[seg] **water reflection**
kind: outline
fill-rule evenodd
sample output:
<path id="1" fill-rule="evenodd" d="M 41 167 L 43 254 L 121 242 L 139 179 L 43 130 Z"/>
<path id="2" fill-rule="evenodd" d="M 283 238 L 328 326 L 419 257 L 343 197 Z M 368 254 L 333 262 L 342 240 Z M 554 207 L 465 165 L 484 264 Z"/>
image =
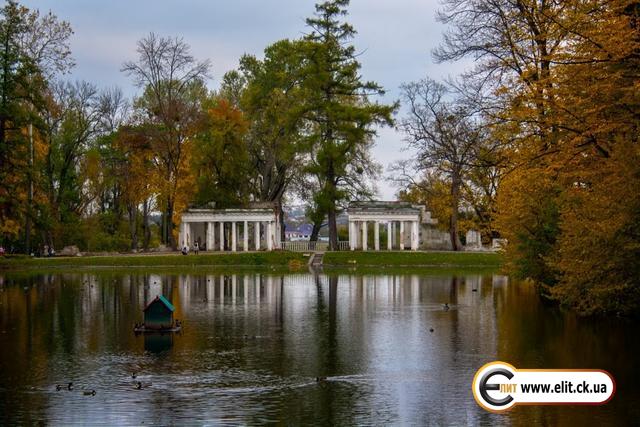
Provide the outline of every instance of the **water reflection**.
<path id="1" fill-rule="evenodd" d="M 102 421 L 108 424 L 175 423 L 186 420 L 215 423 L 261 423 L 282 420 L 292 423 L 375 424 L 519 424 L 589 423 L 594 420 L 621 425 L 640 418 L 630 403 L 640 397 L 633 383 L 640 378 L 633 369 L 636 340 L 624 342 L 634 331 L 634 326 L 619 321 L 603 322 L 579 321 L 572 316 L 541 304 L 530 286 L 510 283 L 506 276 L 469 274 L 449 275 L 404 274 L 400 275 L 224 274 L 127 274 L 88 273 L 5 276 L 0 279 L 0 420 L 3 424 L 47 422 L 62 424 Z M 521 407 L 504 416 L 481 411 L 471 396 L 470 383 L 476 368 L 496 358 L 524 368 L 608 368 L 618 380 L 618 396 L 605 407 Z M 184 321 L 181 334 L 135 336 L 131 328 L 142 319 L 142 308 L 160 293 L 175 305 L 175 317 Z M 55 385 L 73 381 L 77 391 L 55 391 Z M 97 389 L 97 397 L 82 395 L 82 388 Z M 149 386 L 137 390 L 136 381 Z"/>

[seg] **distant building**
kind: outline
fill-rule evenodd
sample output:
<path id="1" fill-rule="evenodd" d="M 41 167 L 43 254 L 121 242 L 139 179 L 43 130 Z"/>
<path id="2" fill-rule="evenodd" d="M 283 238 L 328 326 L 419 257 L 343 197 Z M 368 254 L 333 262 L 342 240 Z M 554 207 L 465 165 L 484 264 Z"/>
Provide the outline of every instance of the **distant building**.
<path id="1" fill-rule="evenodd" d="M 285 239 L 288 241 L 309 241 L 313 230 L 313 225 L 309 224 L 302 224 L 298 226 L 294 226 L 290 224 L 285 224 Z"/>

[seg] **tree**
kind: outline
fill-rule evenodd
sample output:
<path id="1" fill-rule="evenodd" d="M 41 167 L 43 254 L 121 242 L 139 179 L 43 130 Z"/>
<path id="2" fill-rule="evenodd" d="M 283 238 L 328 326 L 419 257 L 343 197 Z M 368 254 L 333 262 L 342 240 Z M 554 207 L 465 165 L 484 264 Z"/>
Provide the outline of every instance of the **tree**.
<path id="1" fill-rule="evenodd" d="M 248 124 L 244 117 L 242 112 L 233 106 L 225 99 L 213 99 L 214 105 L 208 109 L 206 122 L 198 136 L 194 147 L 193 166 L 197 184 L 196 203 L 202 206 L 213 202 L 217 208 L 237 207 L 248 201 L 248 182 L 247 177 L 250 173 L 248 154 L 245 137 L 248 128 Z"/>
<path id="2" fill-rule="evenodd" d="M 184 175 L 189 169 L 185 162 L 189 154 L 184 151 L 188 141 L 198 130 L 202 116 L 201 102 L 205 94 L 204 81 L 208 76 L 210 65 L 209 61 L 197 61 L 190 53 L 190 48 L 182 39 L 159 37 L 152 33 L 139 41 L 137 49 L 139 56 L 138 62 L 126 62 L 121 70 L 133 78 L 135 83 L 144 90 L 143 96 L 138 99 L 137 106 L 147 113 L 149 121 L 155 125 L 154 141 L 155 165 L 159 170 L 163 182 L 159 197 L 163 204 L 162 211 L 163 218 L 161 235 L 163 242 L 169 244 L 172 248 L 176 247 L 175 229 L 176 203 L 183 186 Z"/>
<path id="3" fill-rule="evenodd" d="M 448 222 L 452 248 L 456 251 L 463 249 L 459 236 L 458 219 L 464 182 L 477 160 L 477 154 L 483 139 L 483 130 L 474 120 L 472 114 L 462 103 L 447 99 L 447 87 L 430 79 L 425 79 L 418 82 L 402 85 L 403 95 L 410 113 L 400 123 L 400 128 L 404 133 L 408 146 L 416 150 L 417 156 L 415 161 L 418 170 L 442 175 L 449 186 L 450 216 Z"/>
<path id="4" fill-rule="evenodd" d="M 92 143 L 104 131 L 101 125 L 102 115 L 99 103 L 99 92 L 95 86 L 86 82 L 59 83 L 51 87 L 51 96 L 43 113 L 43 174 L 48 203 L 40 212 L 38 220 L 45 236 L 45 240 L 50 246 L 55 243 L 70 244 L 77 244 L 81 237 L 77 226 L 82 214 L 94 199 L 95 194 L 85 191 L 85 155 Z"/>
<path id="5" fill-rule="evenodd" d="M 301 86 L 301 72 L 304 60 L 304 43 L 300 41 L 281 40 L 267 47 L 263 61 L 247 55 L 240 60 L 245 85 L 241 99 L 241 107 L 250 125 L 248 130 L 247 141 L 252 167 L 252 195 L 256 200 L 273 202 L 280 214 L 282 238 L 284 239 L 284 225 L 283 198 L 293 178 L 301 174 L 304 163 L 304 157 L 308 150 L 303 117 L 304 90 Z"/>
<path id="6" fill-rule="evenodd" d="M 585 314 L 606 313 L 632 313 L 640 308 L 639 276 L 630 259 L 638 256 L 638 201 L 632 188 L 638 177 L 637 144 L 640 103 L 637 87 L 638 54 L 640 50 L 638 26 L 639 10 L 636 2 L 620 0 L 584 2 L 484 1 L 447 1 L 441 18 L 453 26 L 437 56 L 445 60 L 471 56 L 476 58 L 477 89 L 482 86 L 485 95 L 484 112 L 492 121 L 492 134 L 502 141 L 507 164 L 498 194 L 498 229 L 509 241 L 506 257 L 517 274 L 535 279 L 543 293 Z"/>
<path id="7" fill-rule="evenodd" d="M 304 39 L 307 43 L 305 49 L 306 60 L 301 83 L 306 95 L 305 119 L 310 122 L 308 137 L 312 147 L 313 163 L 309 166 L 308 171 L 321 177 L 323 185 L 318 195 L 321 204 L 326 206 L 329 228 L 330 249 L 338 250 L 336 215 L 338 203 L 347 197 L 343 184 L 352 168 L 358 169 L 357 162 L 361 157 L 361 149 L 369 144 L 375 133 L 374 125 L 390 125 L 395 105 L 383 105 L 369 100 L 370 96 L 384 94 L 382 88 L 374 82 L 363 82 L 359 73 L 360 65 L 356 58 L 355 48 L 349 43 L 356 33 L 352 26 L 339 20 L 347 13 L 348 0 L 331 0 L 316 5 L 315 16 L 305 20 L 312 31 Z"/>

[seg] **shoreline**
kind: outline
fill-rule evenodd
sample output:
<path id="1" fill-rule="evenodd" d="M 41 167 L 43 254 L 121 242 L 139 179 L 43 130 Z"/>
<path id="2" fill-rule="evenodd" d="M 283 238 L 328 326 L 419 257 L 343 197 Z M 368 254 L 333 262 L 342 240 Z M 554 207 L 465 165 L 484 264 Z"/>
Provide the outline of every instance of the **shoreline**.
<path id="1" fill-rule="evenodd" d="M 307 270 L 310 252 L 273 251 L 273 252 L 203 253 L 197 255 L 191 254 L 185 256 L 177 252 L 159 254 L 155 253 L 42 258 L 32 258 L 25 256 L 8 257 L 0 259 L 0 272 L 19 271 L 66 270 L 71 268 L 94 269 L 120 268 L 145 269 L 169 269 L 212 268 L 219 269 L 236 268 L 265 270 L 263 269 L 294 271 Z M 454 252 L 432 251 L 403 252 L 393 251 L 346 251 L 344 252 L 328 252 L 324 254 L 322 269 L 330 271 L 344 271 L 380 269 L 384 270 L 402 268 L 425 269 L 499 269 L 502 263 L 502 258 L 500 254 L 489 252 Z"/>

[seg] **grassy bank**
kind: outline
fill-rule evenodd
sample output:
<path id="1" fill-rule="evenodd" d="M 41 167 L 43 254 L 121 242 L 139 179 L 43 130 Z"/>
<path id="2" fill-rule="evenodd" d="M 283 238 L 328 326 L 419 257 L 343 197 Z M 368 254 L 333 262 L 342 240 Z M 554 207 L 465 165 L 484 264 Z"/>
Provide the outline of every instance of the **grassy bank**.
<path id="1" fill-rule="evenodd" d="M 186 256 L 174 253 L 169 254 L 137 255 L 93 256 L 41 258 L 15 257 L 0 259 L 0 269 L 22 270 L 29 269 L 75 267 L 167 267 L 236 266 L 259 267 L 287 267 L 291 265 L 306 266 L 308 259 L 300 253 L 288 252 L 250 252 L 248 253 L 202 253 L 198 255 L 190 254 Z"/>
<path id="2" fill-rule="evenodd" d="M 324 255 L 323 262 L 325 268 L 338 267 L 406 267 L 433 267 L 456 268 L 498 268 L 501 264 L 501 255 L 496 253 L 478 252 L 389 252 L 385 251 L 377 252 L 328 252 Z"/>
<path id="3" fill-rule="evenodd" d="M 275 269 L 284 271 L 306 269 L 308 258 L 301 253 L 282 251 L 275 252 L 203 253 L 197 255 L 191 254 L 184 256 L 177 253 L 130 255 L 35 258 L 20 256 L 0 259 L 0 270 L 12 270 L 16 271 L 85 268 L 120 268 L 177 269 L 185 271 L 195 268 L 215 267 L 216 269 L 242 267 Z M 443 268 L 452 270 L 466 268 L 497 269 L 501 263 L 501 256 L 495 253 L 451 252 L 357 252 L 326 252 L 323 259 L 325 270 L 347 270 L 370 271 L 395 269 L 400 271 L 404 268 Z"/>

